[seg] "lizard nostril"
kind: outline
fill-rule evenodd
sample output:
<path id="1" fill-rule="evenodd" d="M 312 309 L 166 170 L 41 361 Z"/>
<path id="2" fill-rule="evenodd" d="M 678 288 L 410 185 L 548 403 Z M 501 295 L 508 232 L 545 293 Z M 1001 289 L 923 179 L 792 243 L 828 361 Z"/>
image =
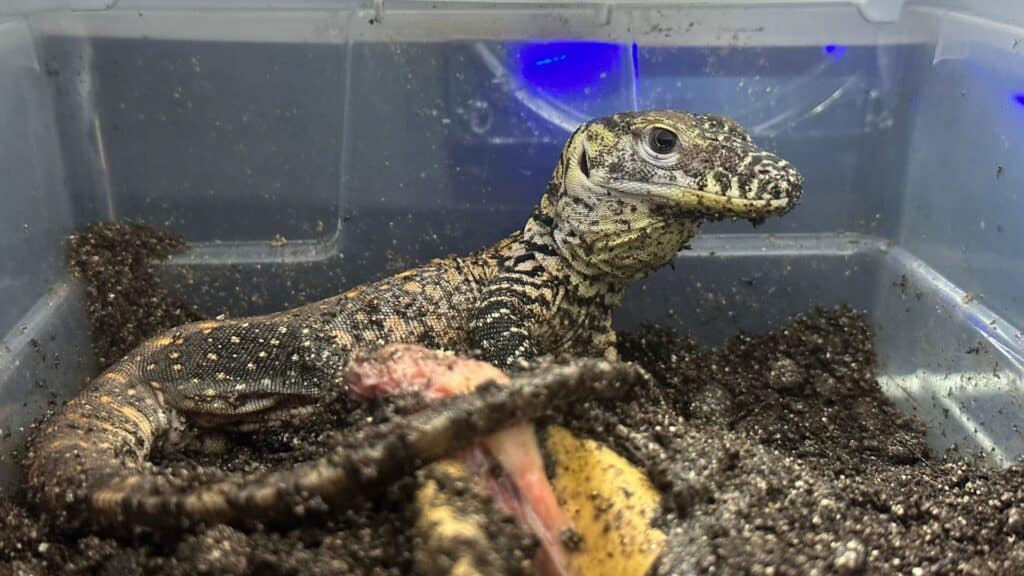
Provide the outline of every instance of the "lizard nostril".
<path id="1" fill-rule="evenodd" d="M 762 197 L 769 197 L 774 199 L 778 199 L 786 196 L 788 192 L 788 185 L 784 180 L 772 179 L 762 188 L 763 193 L 764 193 Z"/>

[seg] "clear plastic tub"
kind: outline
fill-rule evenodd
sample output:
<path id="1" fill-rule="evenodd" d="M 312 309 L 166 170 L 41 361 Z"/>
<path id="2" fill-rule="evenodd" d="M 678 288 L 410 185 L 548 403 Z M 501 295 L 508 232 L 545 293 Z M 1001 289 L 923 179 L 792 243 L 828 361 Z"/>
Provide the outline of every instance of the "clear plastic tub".
<path id="1" fill-rule="evenodd" d="M 1024 227 L 1024 8 L 1012 2 L 862 0 L 683 2 L 428 2 L 93 0 L 33 1 L 0 2 L 0 250 L 0 327 L 6 335 L 0 348 L 0 479 L 11 486 L 19 479 L 14 453 L 22 444 L 26 427 L 51 404 L 68 397 L 94 374 L 80 292 L 65 270 L 65 237 L 77 228 L 101 219 L 134 219 L 181 233 L 194 247 L 163 266 L 168 285 L 208 314 L 264 312 L 327 296 L 431 257 L 477 249 L 518 228 L 540 196 L 568 131 L 587 118 L 621 110 L 666 107 L 734 116 L 761 142 L 798 165 L 806 179 L 804 201 L 796 211 L 754 230 L 746 223 L 711 224 L 675 264 L 634 287 L 616 320 L 623 329 L 645 320 L 669 321 L 708 343 L 742 330 L 762 331 L 809 306 L 847 303 L 868 311 L 876 328 L 883 386 L 898 405 L 925 420 L 933 447 L 1005 466 L 1024 454 L 1021 430 L 1024 364 Z"/>

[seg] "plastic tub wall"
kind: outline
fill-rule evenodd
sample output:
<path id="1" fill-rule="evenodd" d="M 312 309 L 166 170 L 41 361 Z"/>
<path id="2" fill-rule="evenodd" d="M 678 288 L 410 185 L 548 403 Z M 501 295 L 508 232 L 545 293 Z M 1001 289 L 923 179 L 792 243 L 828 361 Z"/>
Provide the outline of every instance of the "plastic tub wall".
<path id="1" fill-rule="evenodd" d="M 0 353 L 0 480 L 17 483 L 17 452 L 33 419 L 77 390 L 94 372 L 78 287 L 64 272 L 65 235 L 98 219 L 134 219 L 181 233 L 194 246 L 162 267 L 171 290 L 211 315 L 265 312 L 308 302 L 437 256 L 476 250 L 519 227 L 541 194 L 569 130 L 587 118 L 623 110 L 666 107 L 734 116 L 762 143 L 795 163 L 806 177 L 805 200 L 795 212 L 755 229 L 745 223 L 714 223 L 674 263 L 634 287 L 615 321 L 626 330 L 651 319 L 670 323 L 710 344 L 739 331 L 765 331 L 810 306 L 847 303 L 868 312 L 877 332 L 880 381 L 897 404 L 926 420 L 932 447 L 1006 466 L 1023 454 L 1022 420 L 1024 233 L 1018 223 L 1024 215 L 1024 28 L 1024 9 L 957 2 L 750 2 L 722 4 L 561 5 L 408 2 L 400 4 L 278 3 L 101 2 L 33 11 L 18 2 L 0 16 L 0 180 L 3 191 L 0 329 L 6 334 Z"/>

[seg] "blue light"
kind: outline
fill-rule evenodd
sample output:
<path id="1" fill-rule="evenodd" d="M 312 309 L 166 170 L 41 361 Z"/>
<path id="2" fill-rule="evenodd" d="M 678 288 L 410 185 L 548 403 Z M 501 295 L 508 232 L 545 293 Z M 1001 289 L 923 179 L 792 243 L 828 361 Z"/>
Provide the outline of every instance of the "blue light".
<path id="1" fill-rule="evenodd" d="M 830 44 L 823 47 L 824 53 L 836 61 L 840 61 L 845 54 L 848 48 L 847 46 Z"/>
<path id="2" fill-rule="evenodd" d="M 623 68 L 622 53 L 623 47 L 616 44 L 589 42 L 548 42 L 523 44 L 518 47 L 518 57 L 522 79 L 536 88 L 550 92 L 568 92 L 594 87 Z"/>
<path id="3" fill-rule="evenodd" d="M 1019 105 L 1024 106 L 1024 92 L 1019 92 L 1015 94 L 1014 95 L 1014 101 Z"/>

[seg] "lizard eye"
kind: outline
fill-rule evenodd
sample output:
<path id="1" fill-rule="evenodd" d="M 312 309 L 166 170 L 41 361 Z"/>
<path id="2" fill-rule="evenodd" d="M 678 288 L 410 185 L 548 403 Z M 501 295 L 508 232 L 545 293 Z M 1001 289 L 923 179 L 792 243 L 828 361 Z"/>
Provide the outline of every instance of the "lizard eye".
<path id="1" fill-rule="evenodd" d="M 674 149 L 678 142 L 678 138 L 675 133 L 667 129 L 658 127 L 650 131 L 648 139 L 651 149 L 657 154 L 663 155 L 669 153 Z"/>
<path id="2" fill-rule="evenodd" d="M 641 154 L 651 163 L 661 166 L 670 166 L 676 163 L 679 159 L 682 147 L 678 135 L 670 129 L 662 126 L 655 126 L 646 130 L 640 138 L 639 146 Z"/>

